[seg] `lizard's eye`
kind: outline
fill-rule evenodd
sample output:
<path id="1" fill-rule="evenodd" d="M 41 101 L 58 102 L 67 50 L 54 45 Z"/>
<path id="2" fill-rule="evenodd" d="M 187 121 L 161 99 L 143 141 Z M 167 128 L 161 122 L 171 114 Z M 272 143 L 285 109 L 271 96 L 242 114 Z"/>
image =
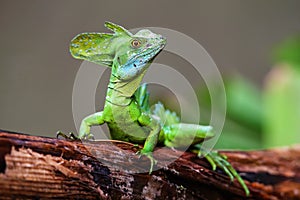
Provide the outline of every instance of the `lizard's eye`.
<path id="1" fill-rule="evenodd" d="M 140 47 L 141 43 L 139 40 L 135 39 L 131 41 L 131 45 L 133 48 L 137 48 Z"/>

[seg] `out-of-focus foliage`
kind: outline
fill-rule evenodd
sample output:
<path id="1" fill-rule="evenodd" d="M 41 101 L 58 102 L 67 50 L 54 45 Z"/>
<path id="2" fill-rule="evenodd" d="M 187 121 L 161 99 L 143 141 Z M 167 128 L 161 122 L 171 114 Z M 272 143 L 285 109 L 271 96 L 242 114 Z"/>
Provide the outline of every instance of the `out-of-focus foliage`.
<path id="1" fill-rule="evenodd" d="M 263 114 L 262 105 L 261 94 L 257 87 L 247 80 L 238 76 L 232 78 L 225 81 L 226 96 L 227 102 L 227 111 L 226 120 L 223 132 L 218 143 L 217 142 L 217 147 L 224 148 L 239 148 L 246 149 L 261 148 L 261 138 L 262 122 Z"/>
<path id="2" fill-rule="evenodd" d="M 282 146 L 287 145 L 298 143 L 300 142 L 300 122 L 299 124 L 300 116 L 300 71 L 295 69 L 291 65 L 287 64 L 281 64 L 272 69 L 268 75 L 265 82 L 265 86 L 263 92 L 264 107 L 266 115 L 263 122 L 264 127 L 263 138 L 264 147 Z"/>
<path id="3" fill-rule="evenodd" d="M 229 148 L 252 149 L 262 148 L 261 139 L 262 124 L 263 114 L 261 94 L 257 87 L 250 82 L 246 79 L 238 76 L 232 78 L 225 81 L 225 85 L 227 100 L 227 114 L 224 129 L 217 144 L 217 148 Z"/>
<path id="4" fill-rule="evenodd" d="M 291 144 L 300 143 L 300 36 L 296 36 L 288 39 L 275 47 L 272 56 L 274 66 L 267 75 L 264 82 L 264 86 L 260 89 L 254 84 L 243 77 L 239 76 L 228 77 L 225 81 L 225 86 L 227 98 L 227 113 L 226 120 L 223 131 L 215 148 L 248 149 L 255 149 L 265 147 L 285 146 Z M 200 93 L 199 98 L 207 99 L 208 94 Z"/>
<path id="5" fill-rule="evenodd" d="M 299 124 L 300 116 L 300 36 L 296 36 L 288 39 L 278 46 L 273 53 L 274 67 L 267 76 L 265 82 L 265 86 L 263 91 L 265 108 L 266 112 L 266 117 L 264 121 L 264 129 L 263 142 L 265 147 L 280 146 L 294 144 L 300 142 L 300 122 Z"/>
<path id="6" fill-rule="evenodd" d="M 262 123 L 263 113 L 262 105 L 261 94 L 257 87 L 249 81 L 242 77 L 236 75 L 236 76 L 229 78 L 225 80 L 225 84 L 227 107 L 226 119 L 223 131 L 216 145 L 216 148 L 225 148 L 250 149 L 257 149 L 262 147 L 261 140 Z M 208 91 L 202 88 L 203 89 L 199 89 L 199 95 L 201 111 L 201 119 L 206 118 L 206 120 L 202 120 L 202 124 L 205 124 L 209 123 L 210 116 L 205 116 L 209 112 L 202 108 L 210 108 L 210 99 Z M 215 88 L 217 90 L 219 89 Z"/>
<path id="7" fill-rule="evenodd" d="M 235 77 L 225 82 L 227 101 L 228 117 L 241 124 L 250 128 L 254 131 L 261 131 L 262 122 L 263 116 L 263 108 L 261 100 L 261 94 L 257 87 L 247 80 L 240 77 Z"/>
<path id="8" fill-rule="evenodd" d="M 300 35 L 297 35 L 297 36 L 289 38 L 287 40 L 280 44 L 276 47 L 275 48 L 272 56 L 274 63 L 283 63 L 287 64 L 296 69 L 299 69 L 300 71 Z"/>

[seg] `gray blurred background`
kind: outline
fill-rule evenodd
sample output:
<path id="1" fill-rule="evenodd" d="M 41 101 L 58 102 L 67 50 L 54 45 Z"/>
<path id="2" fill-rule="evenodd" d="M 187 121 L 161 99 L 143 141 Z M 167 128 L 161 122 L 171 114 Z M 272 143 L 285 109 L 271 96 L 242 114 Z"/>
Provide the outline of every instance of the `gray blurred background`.
<path id="1" fill-rule="evenodd" d="M 271 67 L 269 56 L 272 46 L 300 30 L 300 1 L 234 1 L 177 1 L 173 0 L 151 1 L 130 0 L 126 1 L 76 0 L 29 0 L 23 1 L 1 0 L 0 7 L 0 25 L 1 33 L 0 42 L 1 46 L 0 51 L 0 129 L 23 132 L 38 135 L 46 135 L 54 137 L 57 130 L 70 131 L 76 131 L 72 116 L 72 89 L 76 73 L 81 63 L 70 56 L 68 49 L 70 40 L 77 34 L 83 32 L 108 32 L 103 25 L 104 21 L 111 21 L 124 26 L 128 29 L 147 26 L 163 27 L 176 30 L 186 34 L 198 41 L 208 52 L 214 60 L 223 75 L 235 73 L 243 74 L 258 85 L 262 85 L 263 78 Z M 184 63 L 176 61 L 169 55 L 160 55 L 158 59 L 165 60 L 168 64 L 183 65 Z"/>

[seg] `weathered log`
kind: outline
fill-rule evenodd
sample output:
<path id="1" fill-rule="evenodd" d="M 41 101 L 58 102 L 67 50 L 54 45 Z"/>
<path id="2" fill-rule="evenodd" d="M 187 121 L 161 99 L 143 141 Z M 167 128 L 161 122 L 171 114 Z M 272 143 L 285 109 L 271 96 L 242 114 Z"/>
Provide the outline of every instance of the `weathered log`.
<path id="1" fill-rule="evenodd" d="M 0 131 L 0 199 L 221 199 L 300 199 L 300 146 L 261 151 L 222 151 L 244 179 L 249 188 L 251 193 L 249 197 L 245 197 L 243 189 L 237 181 L 231 182 L 227 176 L 220 170 L 212 171 L 210 166 L 205 159 L 199 159 L 195 154 L 166 148 L 157 148 L 154 155 L 158 162 L 155 171 L 149 175 L 145 169 L 150 168 L 150 161 L 145 157 L 140 158 L 135 154 L 139 147 L 126 143 L 115 141 L 88 142 L 70 141 L 51 138 L 34 136 L 4 131 Z"/>

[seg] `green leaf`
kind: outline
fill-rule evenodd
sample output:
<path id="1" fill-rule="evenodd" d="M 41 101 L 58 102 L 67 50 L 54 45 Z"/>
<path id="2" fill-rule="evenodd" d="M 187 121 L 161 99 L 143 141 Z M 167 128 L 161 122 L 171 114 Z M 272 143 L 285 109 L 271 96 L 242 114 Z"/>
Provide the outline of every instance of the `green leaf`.
<path id="1" fill-rule="evenodd" d="M 273 52 L 273 61 L 276 63 L 285 63 L 300 70 L 300 35 L 299 35 L 289 38 L 278 45 Z"/>

